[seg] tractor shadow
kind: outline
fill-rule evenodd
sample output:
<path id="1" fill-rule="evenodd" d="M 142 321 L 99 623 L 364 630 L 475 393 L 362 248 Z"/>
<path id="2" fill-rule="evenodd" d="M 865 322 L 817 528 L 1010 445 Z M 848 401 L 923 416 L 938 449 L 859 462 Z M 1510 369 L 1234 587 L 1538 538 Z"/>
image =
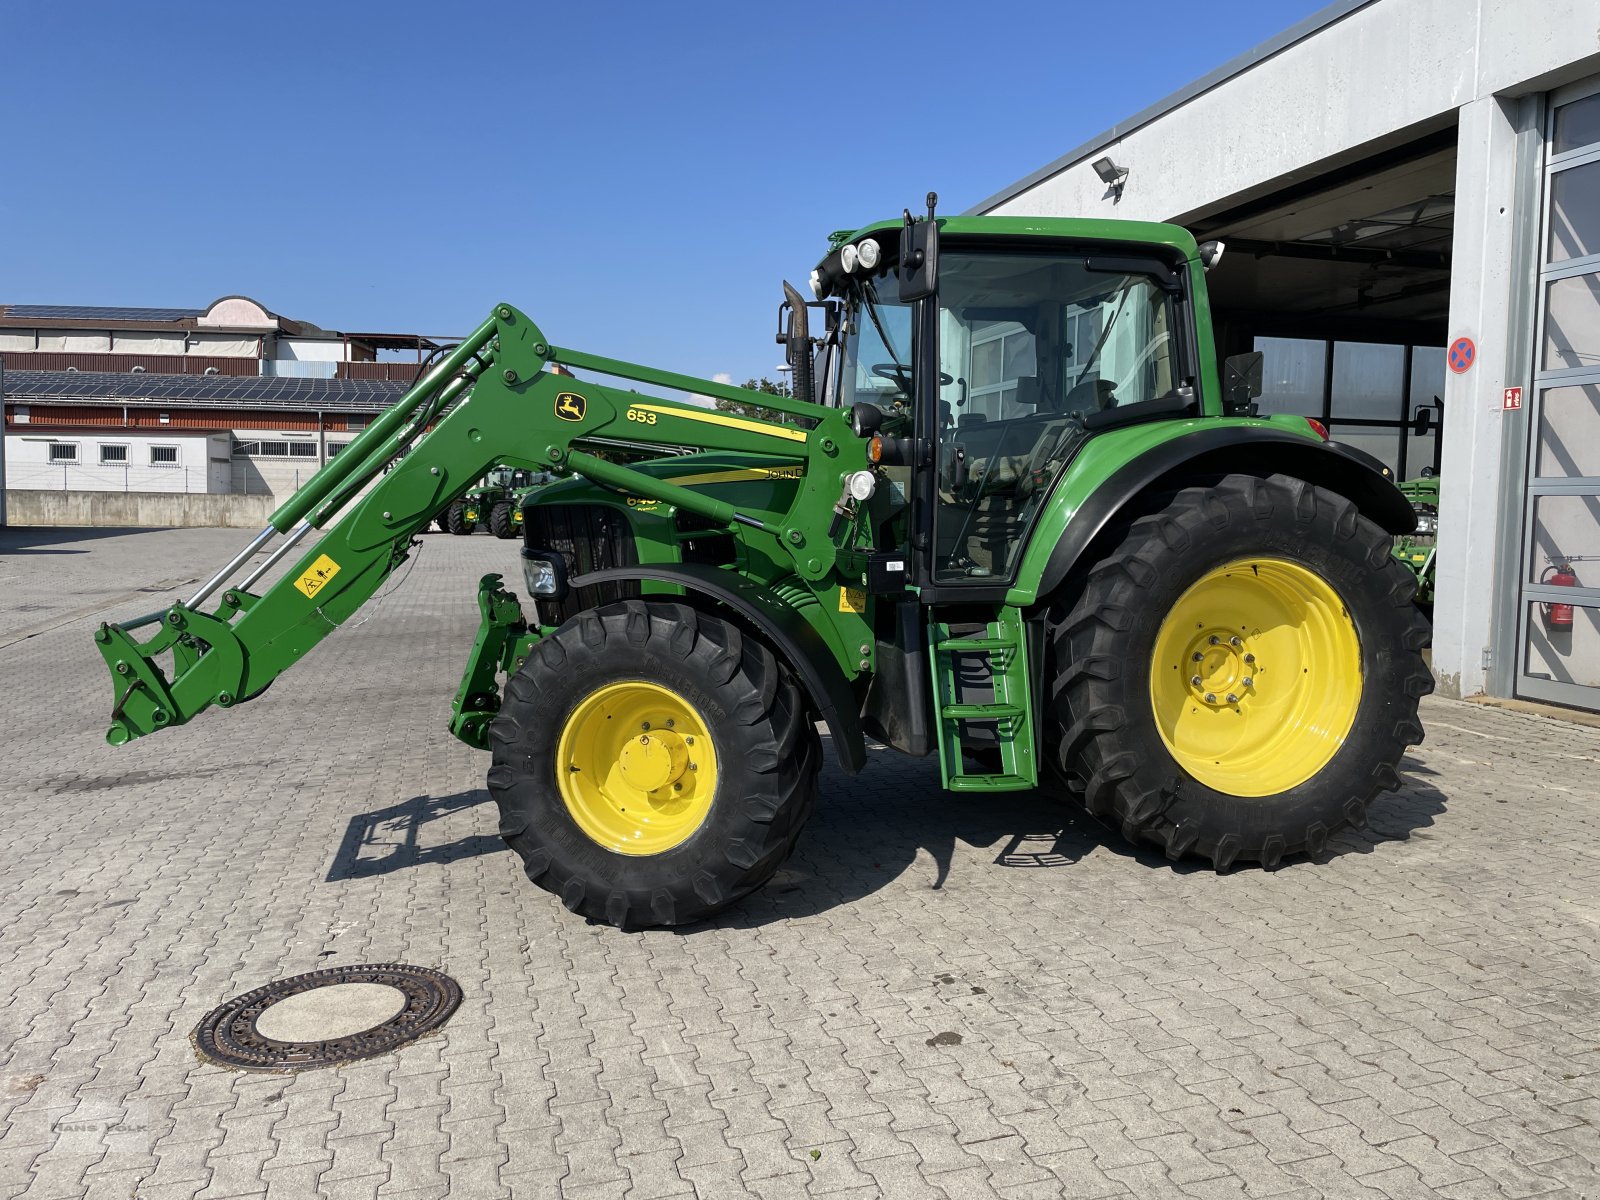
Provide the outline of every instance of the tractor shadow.
<path id="1" fill-rule="evenodd" d="M 853 781 L 838 769 L 828 748 L 818 807 L 791 859 L 766 886 L 709 922 L 685 927 L 684 932 L 710 928 L 748 928 L 821 913 L 863 899 L 907 875 L 930 890 L 942 890 L 954 871 L 1043 870 L 1071 867 L 1096 851 L 1105 851 L 1149 869 L 1185 875 L 1213 870 L 1205 859 L 1168 862 L 1159 846 L 1134 845 L 1063 796 L 1046 790 L 990 796 L 946 792 L 941 788 L 937 760 L 908 760 L 881 750 L 872 754 L 865 773 Z M 1332 837 L 1320 855 L 1288 855 L 1276 869 L 1287 870 L 1330 862 L 1347 855 L 1372 853 L 1387 843 L 1407 841 L 1446 811 L 1446 795 L 1420 777 L 1431 772 L 1408 760 L 1401 767 L 1402 789 L 1379 796 L 1370 807 L 1368 827 Z M 987 863 L 962 853 L 958 864 L 958 847 L 987 851 Z M 1240 864 L 1233 872 L 1262 871 L 1257 864 Z"/>
<path id="2" fill-rule="evenodd" d="M 474 833 L 440 845 L 423 845 L 423 827 L 460 811 L 488 804 L 490 798 L 484 789 L 474 789 L 443 797 L 419 796 L 387 808 L 352 816 L 326 876 L 326 882 L 348 881 L 381 875 L 416 866 L 439 865 L 505 851 L 505 846 L 497 833 Z"/>

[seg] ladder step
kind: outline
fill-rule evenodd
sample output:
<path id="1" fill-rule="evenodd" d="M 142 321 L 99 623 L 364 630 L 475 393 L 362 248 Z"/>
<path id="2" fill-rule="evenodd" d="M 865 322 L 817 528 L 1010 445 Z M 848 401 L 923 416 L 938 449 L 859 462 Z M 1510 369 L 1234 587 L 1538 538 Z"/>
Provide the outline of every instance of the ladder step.
<path id="1" fill-rule="evenodd" d="M 963 775 L 952 777 L 946 786 L 952 791 L 977 790 L 1022 790 L 1036 786 L 1035 781 L 1020 775 L 1005 774 L 995 775 Z"/>
<path id="2" fill-rule="evenodd" d="M 953 720 L 990 720 L 1022 717 L 1025 711 L 1023 707 L 1013 704 L 999 703 L 987 704 L 951 704 L 943 706 L 940 711 L 943 718 Z"/>
<path id="3" fill-rule="evenodd" d="M 1018 643 L 1012 640 L 1003 638 L 958 638 L 939 642 L 936 648 L 941 651 L 962 652 L 985 652 L 1018 649 Z"/>

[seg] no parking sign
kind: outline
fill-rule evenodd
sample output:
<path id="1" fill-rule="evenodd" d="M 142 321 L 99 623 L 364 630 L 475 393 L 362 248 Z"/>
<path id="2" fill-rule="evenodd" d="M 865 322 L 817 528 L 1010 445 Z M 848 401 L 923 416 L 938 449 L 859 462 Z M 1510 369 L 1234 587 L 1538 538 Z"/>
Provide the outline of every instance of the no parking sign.
<path id="1" fill-rule="evenodd" d="M 1472 339 L 1467 337 L 1459 337 L 1449 347 L 1447 358 L 1449 369 L 1456 374 L 1461 374 L 1465 372 L 1472 366 L 1476 356 L 1475 345 Z"/>

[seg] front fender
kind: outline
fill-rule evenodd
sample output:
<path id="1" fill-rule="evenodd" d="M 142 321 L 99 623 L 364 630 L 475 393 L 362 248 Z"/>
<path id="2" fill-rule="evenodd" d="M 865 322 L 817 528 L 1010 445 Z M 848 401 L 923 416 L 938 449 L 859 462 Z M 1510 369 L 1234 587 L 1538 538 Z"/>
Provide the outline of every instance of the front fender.
<path id="1" fill-rule="evenodd" d="M 1349 498 L 1363 514 L 1391 534 L 1409 533 L 1415 526 L 1415 511 L 1380 462 L 1359 450 L 1292 432 L 1269 422 L 1199 420 L 1154 423 L 1095 438 L 1072 464 L 1051 502 L 1047 519 L 1041 520 L 1007 603 L 1029 605 L 1054 591 L 1118 515 L 1145 495 L 1173 490 L 1191 482 L 1233 473 L 1263 476 L 1284 473 Z"/>
<path id="2" fill-rule="evenodd" d="M 840 765 L 849 774 L 859 773 L 866 761 L 865 741 L 855 695 L 826 642 L 798 611 L 753 581 L 735 573 L 709 565 L 656 563 L 617 567 L 591 572 L 569 580 L 573 589 L 618 581 L 656 582 L 680 587 L 693 596 L 708 598 L 735 611 L 757 629 L 796 674 L 829 731 Z"/>

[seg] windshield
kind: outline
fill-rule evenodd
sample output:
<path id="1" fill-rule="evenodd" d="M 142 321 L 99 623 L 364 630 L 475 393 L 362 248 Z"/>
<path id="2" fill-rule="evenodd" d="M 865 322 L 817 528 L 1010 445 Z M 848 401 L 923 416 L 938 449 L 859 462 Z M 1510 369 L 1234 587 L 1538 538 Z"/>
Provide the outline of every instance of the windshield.
<path id="1" fill-rule="evenodd" d="M 1175 299 L 1156 275 L 1164 270 L 1152 261 L 1148 275 L 1118 258 L 1118 270 L 1095 269 L 1096 257 L 1080 253 L 979 254 L 951 250 L 940 263 L 940 446 L 934 577 L 941 583 L 1010 578 L 1036 513 L 1065 464 L 1087 435 L 1083 420 L 1099 411 L 1165 397 L 1182 383 L 1175 339 Z"/>
<path id="2" fill-rule="evenodd" d="M 909 406 L 912 396 L 910 370 L 912 361 L 911 308 L 898 303 L 896 278 L 891 274 L 861 284 L 859 303 L 850 310 L 850 321 L 840 383 L 841 406 L 846 409 L 858 402 L 868 402 L 890 411 L 896 405 Z"/>

